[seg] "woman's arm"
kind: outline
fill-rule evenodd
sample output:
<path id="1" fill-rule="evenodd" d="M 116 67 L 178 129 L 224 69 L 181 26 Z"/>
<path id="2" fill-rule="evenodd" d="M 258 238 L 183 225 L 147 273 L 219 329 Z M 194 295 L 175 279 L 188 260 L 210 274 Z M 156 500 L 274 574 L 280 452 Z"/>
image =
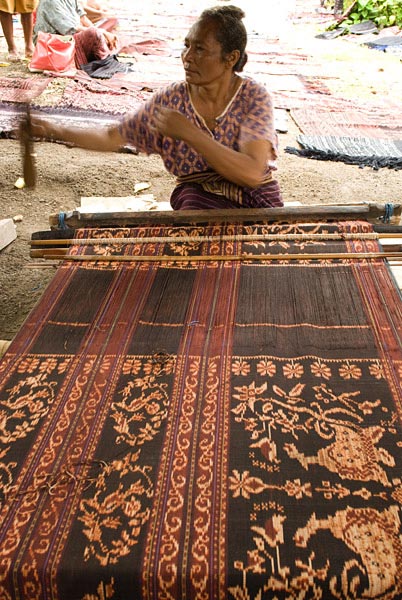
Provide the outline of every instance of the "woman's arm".
<path id="1" fill-rule="evenodd" d="M 255 188 L 261 184 L 266 171 L 267 162 L 275 158 L 274 149 L 268 140 L 255 140 L 245 143 L 239 152 L 225 146 L 218 142 L 177 111 L 162 107 L 155 112 L 155 128 L 163 135 L 184 141 L 205 158 L 212 169 L 228 180 L 238 185 Z"/>
<path id="2" fill-rule="evenodd" d="M 80 25 L 77 27 L 77 31 L 81 31 L 88 28 L 89 27 L 93 26 L 93 24 L 87 16 L 86 14 L 80 16 Z"/>
<path id="3" fill-rule="evenodd" d="M 125 141 L 120 134 L 117 126 L 113 126 L 108 128 L 92 129 L 85 129 L 65 127 L 43 118 L 31 115 L 31 130 L 33 137 L 37 137 L 46 140 L 50 140 L 64 142 L 84 149 L 105 152 L 110 152 L 117 151 L 125 145 Z"/>

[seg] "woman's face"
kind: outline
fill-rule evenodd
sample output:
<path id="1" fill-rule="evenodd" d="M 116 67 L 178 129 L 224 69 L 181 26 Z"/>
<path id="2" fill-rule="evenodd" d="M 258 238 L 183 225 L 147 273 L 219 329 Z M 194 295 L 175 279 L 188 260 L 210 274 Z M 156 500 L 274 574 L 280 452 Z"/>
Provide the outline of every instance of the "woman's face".
<path id="1" fill-rule="evenodd" d="M 185 72 L 186 82 L 198 85 L 205 85 L 221 79 L 228 69 L 228 63 L 222 57 L 222 49 L 221 45 L 216 38 L 214 26 L 211 21 L 199 21 L 193 25 L 185 39 L 184 48 L 181 55 Z"/>

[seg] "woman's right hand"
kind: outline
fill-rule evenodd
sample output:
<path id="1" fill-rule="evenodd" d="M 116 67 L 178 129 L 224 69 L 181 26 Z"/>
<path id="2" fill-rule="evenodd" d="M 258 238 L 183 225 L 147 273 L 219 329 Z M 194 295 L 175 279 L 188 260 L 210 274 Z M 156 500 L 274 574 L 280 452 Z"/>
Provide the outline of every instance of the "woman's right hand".
<path id="1" fill-rule="evenodd" d="M 175 139 L 182 139 L 187 138 L 189 133 L 196 126 L 185 116 L 178 111 L 166 107 L 160 106 L 155 110 L 154 117 L 154 128 L 160 133 L 165 136 L 171 137 Z"/>
<path id="2" fill-rule="evenodd" d="M 47 121 L 42 117 L 35 116 L 31 112 L 30 121 L 30 130 L 32 137 L 43 139 L 53 139 L 55 136 L 55 126 Z"/>
<path id="3" fill-rule="evenodd" d="M 115 34 L 111 33 L 106 30 L 99 28 L 99 29 L 102 33 L 103 34 L 106 41 L 108 47 L 110 51 L 116 50 L 117 48 L 117 37 Z"/>

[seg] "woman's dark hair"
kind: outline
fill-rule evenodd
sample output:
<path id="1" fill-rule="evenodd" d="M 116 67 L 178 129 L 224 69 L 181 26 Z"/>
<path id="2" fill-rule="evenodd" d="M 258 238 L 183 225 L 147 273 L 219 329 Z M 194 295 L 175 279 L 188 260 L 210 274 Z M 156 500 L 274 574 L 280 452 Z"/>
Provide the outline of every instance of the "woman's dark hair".
<path id="1" fill-rule="evenodd" d="M 205 9 L 199 17 L 199 21 L 211 20 L 215 25 L 216 40 L 221 44 L 223 57 L 238 49 L 240 53 L 239 59 L 232 69 L 236 72 L 242 71 L 248 59 L 246 51 L 247 37 L 247 32 L 242 20 L 246 16 L 241 8 L 231 5 L 217 6 Z"/>

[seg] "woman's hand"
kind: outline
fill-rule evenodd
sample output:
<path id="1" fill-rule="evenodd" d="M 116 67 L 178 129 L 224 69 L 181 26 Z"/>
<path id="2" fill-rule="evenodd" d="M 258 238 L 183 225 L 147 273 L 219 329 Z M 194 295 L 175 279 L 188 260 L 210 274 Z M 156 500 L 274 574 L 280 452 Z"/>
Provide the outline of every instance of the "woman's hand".
<path id="1" fill-rule="evenodd" d="M 77 28 L 77 31 L 82 31 L 82 30 L 87 28 L 93 26 L 93 24 L 85 14 L 80 17 L 80 27 Z"/>
<path id="2" fill-rule="evenodd" d="M 175 139 L 187 139 L 191 129 L 196 126 L 187 119 L 187 118 L 178 111 L 164 107 L 159 107 L 154 114 L 154 128 L 160 133 L 165 136 L 174 138 Z"/>
<path id="3" fill-rule="evenodd" d="M 101 31 L 106 41 L 108 47 L 110 51 L 116 50 L 117 48 L 117 37 L 116 35 L 105 30 L 99 27 L 99 31 Z"/>
<path id="4" fill-rule="evenodd" d="M 47 121 L 43 118 L 31 114 L 30 119 L 30 132 L 33 138 L 47 139 L 51 139 L 55 138 L 55 126 Z"/>

